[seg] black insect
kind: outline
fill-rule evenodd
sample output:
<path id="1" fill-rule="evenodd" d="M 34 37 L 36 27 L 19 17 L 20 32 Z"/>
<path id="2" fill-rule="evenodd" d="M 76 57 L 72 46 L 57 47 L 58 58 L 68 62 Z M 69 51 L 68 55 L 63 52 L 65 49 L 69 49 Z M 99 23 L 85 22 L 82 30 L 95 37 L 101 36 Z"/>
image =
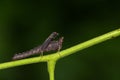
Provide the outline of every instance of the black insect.
<path id="1" fill-rule="evenodd" d="M 14 55 L 12 59 L 15 60 L 16 60 L 28 57 L 32 55 L 39 54 L 43 54 L 43 52 L 53 51 L 58 50 L 58 51 L 62 48 L 63 38 L 64 37 L 59 38 L 59 40 L 55 41 L 57 40 L 53 40 L 58 36 L 58 33 L 57 32 L 53 32 L 44 42 L 43 44 L 28 51 L 27 51 L 20 53 Z"/>

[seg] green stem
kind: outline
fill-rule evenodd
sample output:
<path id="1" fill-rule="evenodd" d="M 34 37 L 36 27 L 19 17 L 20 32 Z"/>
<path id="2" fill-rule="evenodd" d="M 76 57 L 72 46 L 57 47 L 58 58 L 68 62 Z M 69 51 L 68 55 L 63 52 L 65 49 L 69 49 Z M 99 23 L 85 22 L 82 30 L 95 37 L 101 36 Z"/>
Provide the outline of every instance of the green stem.
<path id="1" fill-rule="evenodd" d="M 120 36 L 120 29 L 119 29 L 112 31 L 102 35 L 94 38 L 90 40 L 84 42 L 72 47 L 62 51 L 60 55 L 62 56 L 60 57 L 64 57 L 72 54 L 79 51 L 87 48 L 102 42 L 106 41 L 110 39 L 112 39 L 116 37 Z"/>
<path id="2" fill-rule="evenodd" d="M 105 34 L 92 39 L 85 42 L 81 43 L 77 45 L 67 49 L 60 52 L 59 51 L 59 55 L 58 53 L 51 54 L 44 56 L 41 57 L 43 58 L 39 57 L 30 58 L 14 61 L 2 63 L 0 65 L 0 69 L 4 69 L 13 67 L 18 66 L 29 64 L 41 62 L 49 62 L 51 60 L 57 60 L 61 58 L 72 54 L 76 52 L 84 49 L 97 44 L 103 42 L 107 40 L 112 39 L 115 37 L 120 36 L 120 29 L 116 29 L 118 30 L 115 30 L 111 32 Z"/>
<path id="3" fill-rule="evenodd" d="M 48 64 L 48 71 L 50 80 L 54 80 L 54 72 L 55 68 L 56 60 L 51 60 L 47 62 Z"/>

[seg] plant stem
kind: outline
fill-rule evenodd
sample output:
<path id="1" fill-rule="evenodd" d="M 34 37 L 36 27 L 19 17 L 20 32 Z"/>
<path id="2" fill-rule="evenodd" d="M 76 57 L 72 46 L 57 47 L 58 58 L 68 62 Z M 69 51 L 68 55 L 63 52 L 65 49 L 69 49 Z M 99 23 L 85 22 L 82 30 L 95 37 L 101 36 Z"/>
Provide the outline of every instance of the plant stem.
<path id="1" fill-rule="evenodd" d="M 59 51 L 59 55 L 58 53 L 51 54 L 44 56 L 41 57 L 43 58 L 39 57 L 30 58 L 14 61 L 2 63 L 0 65 L 0 69 L 4 69 L 13 67 L 18 66 L 29 64 L 41 62 L 49 62 L 51 60 L 57 60 L 64 57 L 72 54 L 76 52 L 84 49 L 97 44 L 103 42 L 107 40 L 112 39 L 116 37 L 120 36 L 120 29 L 116 29 L 118 30 L 115 30 L 111 32 L 105 34 L 92 39 L 85 42 L 81 43 L 77 45 L 67 49 L 60 52 Z"/>
<path id="2" fill-rule="evenodd" d="M 54 72 L 55 68 L 56 60 L 51 60 L 47 62 L 48 64 L 48 71 L 50 80 L 54 80 Z"/>
<path id="3" fill-rule="evenodd" d="M 61 53 L 60 51 L 61 55 L 60 53 L 61 57 L 64 57 L 72 54 L 79 51 L 92 46 L 102 42 L 106 41 L 110 39 L 112 39 L 116 37 L 120 36 L 120 29 L 118 29 L 113 31 L 112 31 L 102 35 L 94 38 L 90 40 L 84 42 L 72 47 L 62 51 Z"/>

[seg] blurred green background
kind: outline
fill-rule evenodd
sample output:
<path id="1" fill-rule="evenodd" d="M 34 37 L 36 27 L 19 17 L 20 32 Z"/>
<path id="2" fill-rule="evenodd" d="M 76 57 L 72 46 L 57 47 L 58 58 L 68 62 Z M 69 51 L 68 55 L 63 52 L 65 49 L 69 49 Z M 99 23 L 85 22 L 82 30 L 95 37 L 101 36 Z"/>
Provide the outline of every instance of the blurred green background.
<path id="1" fill-rule="evenodd" d="M 65 49 L 90 39 L 97 36 L 101 35 L 107 32 L 111 31 L 120 27 L 120 0 L 65 0 L 0 0 L 0 63 L 11 61 L 11 59 L 14 54 L 28 50 L 42 43 L 46 38 L 51 33 L 55 31 L 61 34 L 60 35 L 60 36 L 64 36 L 64 41 L 62 50 L 63 49 Z M 120 80 L 120 37 L 113 39 L 105 42 L 86 49 L 77 53 L 64 58 L 58 61 L 57 65 L 56 66 L 55 76 L 56 80 Z M 3 70 L 0 71 L 0 80 L 49 80 L 48 74 L 47 71 L 46 63 L 36 63 L 38 64 L 33 64 L 22 66 L 12 68 Z"/>

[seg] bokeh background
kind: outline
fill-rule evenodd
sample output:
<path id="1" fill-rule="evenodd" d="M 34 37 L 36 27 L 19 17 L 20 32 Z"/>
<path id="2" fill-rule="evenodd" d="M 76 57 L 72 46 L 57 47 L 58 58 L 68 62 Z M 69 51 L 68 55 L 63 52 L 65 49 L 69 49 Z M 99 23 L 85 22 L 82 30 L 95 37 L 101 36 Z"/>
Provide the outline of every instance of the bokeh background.
<path id="1" fill-rule="evenodd" d="M 60 36 L 64 36 L 64 41 L 62 50 L 95 37 L 103 34 L 107 32 L 111 31 L 120 27 L 120 0 L 65 0 L 0 0 L 0 63 L 11 61 L 11 59 L 14 54 L 28 50 L 42 43 L 46 38 L 51 33 L 55 31 L 60 33 Z M 58 80 L 120 80 L 120 37 L 113 39 L 97 45 L 91 47 L 64 58 L 58 61 L 56 66 L 55 75 L 55 79 Z M 3 70 L 0 70 L 0 80 L 49 80 L 46 63 L 35 63 L 37 64 L 33 64 L 22 66 L 16 67 Z"/>

